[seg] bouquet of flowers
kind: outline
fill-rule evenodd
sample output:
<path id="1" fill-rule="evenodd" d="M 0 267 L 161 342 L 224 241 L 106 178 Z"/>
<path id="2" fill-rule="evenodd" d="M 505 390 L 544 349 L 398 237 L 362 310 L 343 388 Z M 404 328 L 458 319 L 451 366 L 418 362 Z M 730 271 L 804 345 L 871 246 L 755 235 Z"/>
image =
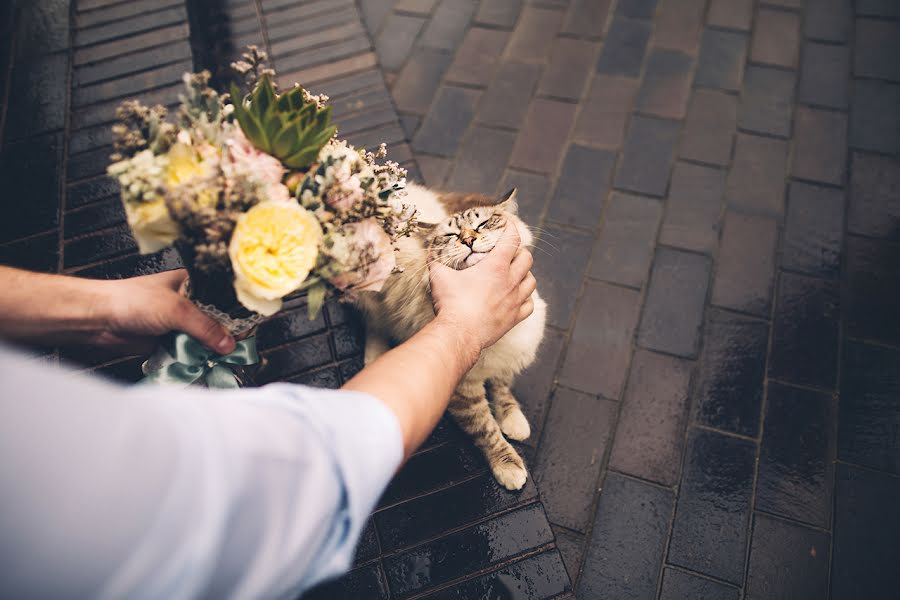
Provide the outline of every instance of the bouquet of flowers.
<path id="1" fill-rule="evenodd" d="M 219 94 L 209 86 L 209 72 L 184 75 L 186 90 L 174 123 L 166 120 L 166 109 L 128 100 L 117 109 L 118 123 L 113 127 L 115 152 L 107 172 L 119 182 L 128 222 L 143 254 L 174 245 L 189 273 L 188 297 L 236 336 L 243 336 L 280 309 L 285 296 L 307 289 L 310 318 L 317 316 L 330 289 L 348 295 L 367 290 L 378 291 L 395 268 L 394 243 L 416 229 L 416 212 L 403 202 L 406 171 L 385 158 L 384 144 L 375 153 L 356 149 L 337 138 L 326 96 L 314 96 L 298 85 L 280 93 L 273 81 L 275 72 L 265 67 L 265 54 L 250 46 L 242 61 L 231 65 L 245 78 L 247 93 L 232 84 L 230 94 Z M 213 355 L 184 333 L 170 339 L 143 367 L 148 379 L 229 387 L 242 384 L 235 367 L 258 363 L 253 337 L 245 337 L 230 356 Z"/>

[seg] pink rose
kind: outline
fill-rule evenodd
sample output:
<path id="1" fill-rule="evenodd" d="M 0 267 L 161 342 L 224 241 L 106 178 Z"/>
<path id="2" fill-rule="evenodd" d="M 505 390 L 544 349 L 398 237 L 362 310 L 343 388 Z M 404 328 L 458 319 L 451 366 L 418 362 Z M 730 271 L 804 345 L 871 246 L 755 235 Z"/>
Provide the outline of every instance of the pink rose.
<path id="1" fill-rule="evenodd" d="M 235 127 L 233 137 L 227 141 L 228 151 L 228 157 L 233 168 L 242 174 L 249 174 L 266 183 L 280 185 L 285 172 L 284 168 L 278 159 L 255 148 L 245 136 L 239 127 Z"/>
<path id="2" fill-rule="evenodd" d="M 336 211 L 341 212 L 349 210 L 358 202 L 364 198 L 364 193 L 358 176 L 354 174 L 345 178 L 337 177 L 334 185 L 325 192 L 324 199 L 325 203 L 331 208 Z"/>
<path id="3" fill-rule="evenodd" d="M 339 289 L 349 291 L 380 291 L 396 265 L 396 260 L 390 238 L 376 220 L 371 218 L 361 222 L 349 224 L 344 228 L 348 240 L 352 257 L 359 262 L 357 266 L 333 278 L 330 282 Z"/>

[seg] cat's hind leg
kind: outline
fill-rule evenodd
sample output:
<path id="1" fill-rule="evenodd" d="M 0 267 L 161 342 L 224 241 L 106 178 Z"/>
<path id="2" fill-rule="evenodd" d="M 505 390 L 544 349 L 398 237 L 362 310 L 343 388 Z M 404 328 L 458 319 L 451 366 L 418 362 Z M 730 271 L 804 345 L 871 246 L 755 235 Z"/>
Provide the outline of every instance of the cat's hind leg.
<path id="1" fill-rule="evenodd" d="M 508 438 L 521 442 L 531 436 L 530 426 L 510 388 L 511 382 L 498 379 L 488 379 L 487 385 L 494 407 L 495 417 L 502 431 Z"/>
<path id="2" fill-rule="evenodd" d="M 366 327 L 364 357 L 364 364 L 369 365 L 371 364 L 390 349 L 390 340 L 376 328 L 367 323 Z"/>
<path id="3" fill-rule="evenodd" d="M 473 440 L 483 453 L 497 481 L 508 490 L 520 490 L 527 480 L 527 471 L 522 458 L 504 437 L 497 422 L 492 414 L 483 390 L 480 395 L 468 396 L 455 391 L 447 410 L 459 425 Z"/>

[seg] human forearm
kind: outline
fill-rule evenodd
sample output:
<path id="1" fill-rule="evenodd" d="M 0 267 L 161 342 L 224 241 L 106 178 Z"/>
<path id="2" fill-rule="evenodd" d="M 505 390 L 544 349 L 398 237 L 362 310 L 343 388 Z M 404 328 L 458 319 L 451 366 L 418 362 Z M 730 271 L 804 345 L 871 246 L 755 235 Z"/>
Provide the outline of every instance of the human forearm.
<path id="1" fill-rule="evenodd" d="M 404 438 L 404 452 L 407 457 L 425 440 L 445 411 L 450 398 L 459 381 L 476 362 L 480 349 L 475 340 L 451 320 L 438 317 L 405 343 L 388 352 L 358 374 L 345 385 L 344 389 L 368 393 L 380 400 L 393 411 L 397 418 Z"/>

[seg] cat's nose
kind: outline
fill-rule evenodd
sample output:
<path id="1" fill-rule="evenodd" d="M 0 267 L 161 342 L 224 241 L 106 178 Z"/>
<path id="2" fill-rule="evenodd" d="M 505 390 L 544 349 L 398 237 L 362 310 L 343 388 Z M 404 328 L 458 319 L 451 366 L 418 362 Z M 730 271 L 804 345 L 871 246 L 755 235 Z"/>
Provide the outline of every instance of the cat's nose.
<path id="1" fill-rule="evenodd" d="M 463 230 L 460 234 L 460 240 L 466 245 L 471 248 L 473 244 L 476 239 L 476 233 L 472 230 Z"/>

